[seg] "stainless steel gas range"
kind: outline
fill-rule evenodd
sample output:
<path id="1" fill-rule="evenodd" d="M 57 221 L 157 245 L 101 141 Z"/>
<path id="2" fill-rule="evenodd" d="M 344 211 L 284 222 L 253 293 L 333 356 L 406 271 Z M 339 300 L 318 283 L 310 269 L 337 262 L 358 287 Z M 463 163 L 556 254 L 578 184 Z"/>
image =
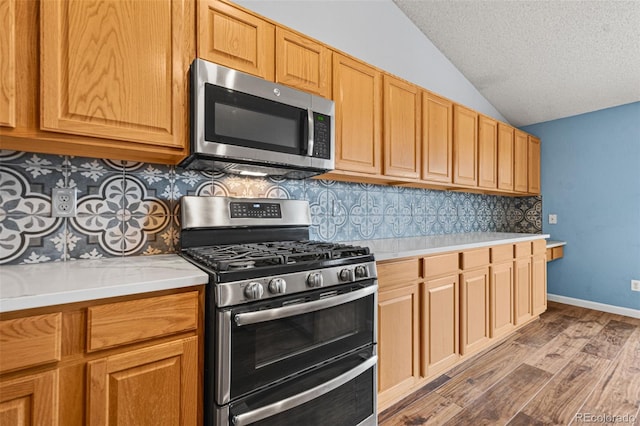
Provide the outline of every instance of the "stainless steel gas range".
<path id="1" fill-rule="evenodd" d="M 314 241 L 309 241 L 310 211 L 307 201 L 186 196 L 181 199 L 181 255 L 209 273 L 210 280 L 206 292 L 204 394 L 205 426 L 258 424 L 263 425 L 377 425 L 376 394 L 377 278 L 374 257 L 366 247 Z"/>

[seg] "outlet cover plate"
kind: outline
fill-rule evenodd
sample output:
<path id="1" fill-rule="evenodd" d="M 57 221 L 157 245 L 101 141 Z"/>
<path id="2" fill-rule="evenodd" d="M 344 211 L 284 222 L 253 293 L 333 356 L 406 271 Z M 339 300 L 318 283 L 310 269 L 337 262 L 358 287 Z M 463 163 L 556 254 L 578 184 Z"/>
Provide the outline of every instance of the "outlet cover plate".
<path id="1" fill-rule="evenodd" d="M 557 224 L 557 214 L 549 214 L 548 219 L 549 224 Z"/>
<path id="2" fill-rule="evenodd" d="M 631 280 L 631 290 L 634 291 L 639 291 L 640 293 L 640 280 Z"/>
<path id="3" fill-rule="evenodd" d="M 52 193 L 52 217 L 76 217 L 77 213 L 76 205 L 77 203 L 77 188 L 53 188 Z"/>

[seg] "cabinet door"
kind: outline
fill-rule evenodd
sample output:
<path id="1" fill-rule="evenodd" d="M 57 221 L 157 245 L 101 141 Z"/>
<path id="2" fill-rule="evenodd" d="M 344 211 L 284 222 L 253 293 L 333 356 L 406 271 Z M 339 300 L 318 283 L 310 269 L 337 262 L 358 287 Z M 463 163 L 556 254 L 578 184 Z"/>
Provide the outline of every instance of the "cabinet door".
<path id="1" fill-rule="evenodd" d="M 379 359 L 378 392 L 382 394 L 397 396 L 401 395 L 419 379 L 419 313 L 418 284 L 401 288 L 379 292 L 378 313 L 378 326 L 379 330 L 378 343 L 378 353 Z M 385 395 L 380 395 L 381 399 L 385 399 Z"/>
<path id="2" fill-rule="evenodd" d="M 497 154 L 498 127 L 496 121 L 488 117 L 480 116 L 478 127 L 478 186 L 484 188 L 492 189 L 497 188 L 497 177 L 498 173 Z"/>
<path id="3" fill-rule="evenodd" d="M 41 126 L 44 130 L 179 148 L 187 145 L 187 75 L 193 21 L 191 17 L 193 3 L 185 0 L 160 0 L 149 2 L 132 0 L 118 1 L 79 1 L 62 0 L 41 2 L 41 32 L 47 36 L 41 38 Z"/>
<path id="4" fill-rule="evenodd" d="M 438 373 L 457 362 L 459 358 L 459 293 L 459 275 L 457 273 L 447 276 L 428 280 L 423 286 L 421 305 L 422 325 L 421 329 L 422 355 L 422 375 L 428 377 Z"/>
<path id="5" fill-rule="evenodd" d="M 197 40 L 198 52 L 198 57 L 216 63 L 269 80 L 274 82 L 274 70 L 275 26 L 266 21 L 220 0 L 199 0 L 198 5 L 198 36 Z"/>
<path id="6" fill-rule="evenodd" d="M 16 14 L 16 0 L 2 0 L 0 3 L 0 59 L 0 97 L 0 126 L 11 127 L 15 127 L 16 123 Z"/>
<path id="7" fill-rule="evenodd" d="M 338 170 L 377 174 L 381 174 L 382 134 L 381 130 L 382 114 L 382 81 L 380 72 L 365 64 L 334 52 L 333 59 L 333 99 L 335 103 L 336 120 L 335 131 L 336 166 Z"/>
<path id="8" fill-rule="evenodd" d="M 461 274 L 461 354 L 466 355 L 477 351 L 485 347 L 488 342 L 490 337 L 489 324 L 489 272 L 488 267 L 470 271 L 466 271 Z"/>
<path id="9" fill-rule="evenodd" d="M 92 426 L 99 425 L 192 425 L 197 424 L 198 390 L 198 353 L 197 336 L 179 340 L 88 362 L 88 424 Z"/>
<path id="10" fill-rule="evenodd" d="M 506 334 L 515 327 L 514 308 L 514 288 L 513 261 L 506 262 L 492 265 L 490 269 L 491 301 L 490 307 L 491 317 L 491 337 L 498 337 Z"/>
<path id="11" fill-rule="evenodd" d="M 540 139 L 528 135 L 528 192 L 532 194 L 540 194 L 541 189 L 540 182 Z"/>
<path id="12" fill-rule="evenodd" d="M 514 260 L 515 294 L 516 303 L 515 307 L 516 325 L 519 325 L 527 321 L 532 318 L 531 287 L 531 258 L 523 258 Z"/>
<path id="13" fill-rule="evenodd" d="M 514 130 L 512 127 L 499 123 L 498 126 L 498 189 L 509 191 L 514 191 Z"/>
<path id="14" fill-rule="evenodd" d="M 384 112 L 384 175 L 389 176 L 418 179 L 420 175 L 421 145 L 420 124 L 421 116 L 420 111 L 421 105 L 420 88 L 385 74 L 384 79 L 384 100 L 383 104 Z"/>
<path id="15" fill-rule="evenodd" d="M 454 183 L 469 186 L 477 186 L 477 119 L 477 112 L 456 104 L 454 105 L 453 120 L 454 127 L 453 136 L 454 162 Z"/>
<path id="16" fill-rule="evenodd" d="M 422 157 L 422 179 L 427 181 L 451 183 L 453 179 L 452 166 L 453 168 L 453 139 L 452 135 L 453 127 L 453 107 L 452 102 L 428 92 L 423 92 L 422 100 L 423 124 L 422 142 L 423 140 Z"/>
<path id="17" fill-rule="evenodd" d="M 54 370 L 45 373 L 28 376 L 0 383 L 0 424 L 4 426 L 54 425 L 58 424 L 57 414 L 58 396 L 58 372 Z"/>
<path id="18" fill-rule="evenodd" d="M 547 305 L 546 255 L 537 255 L 532 257 L 532 271 L 532 315 L 536 316 L 546 311 Z"/>
<path id="19" fill-rule="evenodd" d="M 275 39 L 276 47 L 276 65 L 275 78 L 276 82 L 288 85 L 326 98 L 330 98 L 331 86 L 331 50 L 325 46 L 321 44 L 280 27 L 276 27 Z"/>
<path id="20" fill-rule="evenodd" d="M 515 129 L 514 136 L 514 190 L 517 192 L 528 192 L 528 139 L 526 133 L 516 130 Z"/>

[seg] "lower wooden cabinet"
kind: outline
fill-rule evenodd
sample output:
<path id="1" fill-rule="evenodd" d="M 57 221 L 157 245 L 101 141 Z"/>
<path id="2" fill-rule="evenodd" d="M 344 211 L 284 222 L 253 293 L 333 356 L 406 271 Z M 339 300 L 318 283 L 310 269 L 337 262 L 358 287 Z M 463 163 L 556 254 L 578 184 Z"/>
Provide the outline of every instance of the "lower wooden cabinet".
<path id="1" fill-rule="evenodd" d="M 379 296 L 378 301 L 378 411 L 382 411 L 457 364 L 507 336 L 517 328 L 530 321 L 546 310 L 546 266 L 545 239 L 514 244 L 505 244 L 486 248 L 432 255 L 422 258 L 406 258 L 378 263 Z"/>
<path id="2" fill-rule="evenodd" d="M 203 286 L 50 307 L 0 314 L 0 334 L 4 340 L 0 347 L 0 359 L 14 359 L 5 365 L 0 373 L 0 425 L 7 425 L 177 425 L 198 425 L 201 421 L 202 379 L 199 367 L 202 343 Z M 37 358 L 27 355 L 33 352 L 30 342 L 38 344 L 37 349 L 47 356 Z M 90 341 L 100 342 L 105 335 L 109 344 L 88 346 Z M 127 337 L 114 340 L 115 335 Z M 5 345 L 5 336 L 11 337 Z"/>
<path id="3" fill-rule="evenodd" d="M 64 424 L 58 422 L 57 413 L 58 409 L 58 371 L 56 369 L 43 373 L 25 375 L 14 379 L 0 381 L 0 425 L 7 426 L 50 425 Z"/>

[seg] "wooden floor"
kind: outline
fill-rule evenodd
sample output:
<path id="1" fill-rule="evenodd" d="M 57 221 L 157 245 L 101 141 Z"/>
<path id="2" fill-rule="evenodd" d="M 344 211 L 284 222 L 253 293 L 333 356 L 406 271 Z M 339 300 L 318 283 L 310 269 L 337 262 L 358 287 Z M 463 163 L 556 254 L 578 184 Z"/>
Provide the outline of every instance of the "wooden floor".
<path id="1" fill-rule="evenodd" d="M 548 310 L 537 320 L 519 330 L 495 347 L 469 360 L 449 371 L 404 400 L 379 414 L 380 426 L 405 425 L 554 425 L 607 424 L 640 425 L 640 320 L 622 316 L 550 302 Z"/>

